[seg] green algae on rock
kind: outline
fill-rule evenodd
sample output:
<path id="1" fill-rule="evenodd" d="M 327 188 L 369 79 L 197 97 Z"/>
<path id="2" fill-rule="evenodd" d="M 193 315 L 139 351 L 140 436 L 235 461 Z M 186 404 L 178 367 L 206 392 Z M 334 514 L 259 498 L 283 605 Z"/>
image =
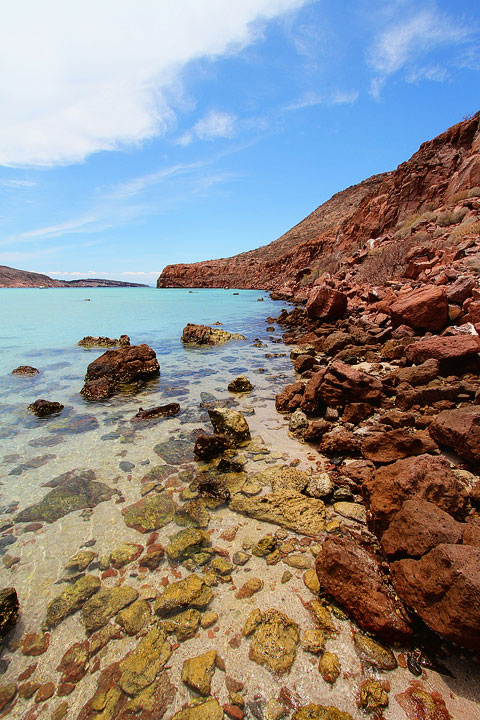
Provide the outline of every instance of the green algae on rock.
<path id="1" fill-rule="evenodd" d="M 82 572 L 87 569 L 90 564 L 97 554 L 96 552 L 89 550 L 81 550 L 71 557 L 65 566 L 67 570 L 78 572 Z"/>
<path id="2" fill-rule="evenodd" d="M 98 577 L 90 575 L 86 575 L 70 585 L 51 601 L 48 605 L 47 609 L 46 622 L 49 627 L 54 627 L 60 623 L 64 618 L 80 609 L 85 602 L 95 593 L 99 590 L 101 584 Z"/>
<path id="3" fill-rule="evenodd" d="M 299 634 L 298 625 L 285 614 L 275 609 L 269 609 L 263 613 L 257 609 L 251 613 L 246 622 L 243 632 L 245 636 L 252 635 L 250 647 L 249 658 L 261 665 L 265 665 L 274 672 L 280 675 L 289 671 L 295 659 L 297 646 L 299 642 Z"/>
<path id="4" fill-rule="evenodd" d="M 3 638 L 15 625 L 18 619 L 19 607 L 19 602 L 15 588 L 9 587 L 0 591 L 0 638 Z"/>
<path id="5" fill-rule="evenodd" d="M 334 706 L 326 706 L 316 705 L 312 703 L 297 710 L 294 713 L 291 720 L 353 720 L 352 716 L 347 712 L 343 712 Z"/>
<path id="6" fill-rule="evenodd" d="M 82 612 L 84 625 L 87 633 L 97 630 L 106 625 L 109 619 L 115 615 L 122 609 L 136 600 L 138 596 L 138 591 L 127 585 L 110 588 L 103 588 L 100 590 L 83 605 Z"/>
<path id="7" fill-rule="evenodd" d="M 129 636 L 136 635 L 145 625 L 150 616 L 150 606 L 146 600 L 137 600 L 130 605 L 119 611 L 115 619 L 118 624 L 122 627 Z"/>
<path id="8" fill-rule="evenodd" d="M 380 681 L 373 679 L 367 679 L 360 685 L 359 689 L 358 706 L 367 713 L 373 712 L 377 714 L 387 707 L 389 703 L 388 695 Z"/>
<path id="9" fill-rule="evenodd" d="M 26 508 L 15 517 L 15 522 L 28 522 L 43 521 L 51 523 L 72 512 L 87 508 L 92 508 L 100 503 L 111 499 L 115 492 L 105 484 L 94 480 L 95 475 L 93 471 L 83 471 L 75 470 L 63 474 L 49 483 L 53 489 L 40 501 Z"/>
<path id="10" fill-rule="evenodd" d="M 240 393 L 246 393 L 251 391 L 254 387 L 253 385 L 247 377 L 243 375 L 237 377 L 229 383 L 227 388 L 229 392 Z"/>
<path id="11" fill-rule="evenodd" d="M 210 650 L 203 654 L 184 661 L 181 674 L 182 681 L 190 687 L 197 691 L 204 696 L 210 695 L 211 686 L 211 682 L 215 669 L 215 663 L 217 655 L 217 650 Z"/>
<path id="12" fill-rule="evenodd" d="M 188 707 L 176 713 L 170 720 L 223 720 L 224 716 L 224 711 L 216 699 L 207 699 L 205 702 L 192 704 Z"/>
<path id="13" fill-rule="evenodd" d="M 194 527 L 207 528 L 210 521 L 210 514 L 207 508 L 207 505 L 204 499 L 200 498 L 198 499 L 190 499 L 178 510 L 175 516 L 175 522 L 177 525 Z"/>
<path id="14" fill-rule="evenodd" d="M 178 642 L 182 642 L 194 636 L 198 629 L 201 619 L 201 614 L 198 610 L 191 608 L 174 616 L 173 618 L 164 621 L 163 626 L 168 633 L 175 633 Z"/>
<path id="15" fill-rule="evenodd" d="M 171 612 L 178 611 L 188 607 L 199 609 L 205 608 L 209 603 L 213 597 L 213 593 L 204 580 L 195 574 L 190 574 L 185 578 L 168 585 L 163 592 L 157 599 L 154 608 L 155 613 L 161 617 L 165 617 Z"/>
<path id="16" fill-rule="evenodd" d="M 173 520 L 177 507 L 176 503 L 165 493 L 159 493 L 154 495 L 150 495 L 123 509 L 122 514 L 125 524 L 142 533 L 147 533 L 163 527 Z"/>
<path id="17" fill-rule="evenodd" d="M 265 495 L 252 498 L 243 497 L 239 495 L 234 496 L 229 504 L 230 509 L 242 513 L 259 520 L 264 520 L 309 536 L 314 536 L 322 532 L 325 528 L 325 506 L 322 500 L 306 497 L 300 493 L 294 491 L 280 490 Z"/>
<path id="18" fill-rule="evenodd" d="M 153 682 L 170 657 L 172 650 L 167 640 L 165 631 L 159 625 L 154 625 L 132 652 L 128 654 L 119 664 L 121 675 L 118 681 L 119 686 L 127 695 L 134 696 Z"/>
<path id="19" fill-rule="evenodd" d="M 319 671 L 325 681 L 330 684 L 334 684 L 340 675 L 340 662 L 337 654 L 327 651 L 322 654 L 322 655 L 319 661 Z"/>
<path id="20" fill-rule="evenodd" d="M 171 538 L 165 549 L 165 551 L 170 560 L 178 562 L 190 557 L 199 552 L 204 548 L 210 545 L 210 536 L 205 531 L 198 529 L 186 529 L 178 532 Z"/>
<path id="21" fill-rule="evenodd" d="M 304 631 L 301 644 L 303 649 L 311 653 L 318 655 L 323 652 L 325 645 L 326 639 L 324 633 L 319 629 L 311 629 L 309 628 Z"/>
<path id="22" fill-rule="evenodd" d="M 144 549 L 142 545 L 131 543 L 123 543 L 112 551 L 109 558 L 111 566 L 118 569 L 134 561 L 140 556 Z"/>
<path id="23" fill-rule="evenodd" d="M 249 427 L 244 417 L 241 412 L 228 408 L 215 407 L 217 408 L 207 410 L 215 432 L 225 435 L 228 441 L 235 447 L 239 447 L 248 443 L 251 438 Z"/>

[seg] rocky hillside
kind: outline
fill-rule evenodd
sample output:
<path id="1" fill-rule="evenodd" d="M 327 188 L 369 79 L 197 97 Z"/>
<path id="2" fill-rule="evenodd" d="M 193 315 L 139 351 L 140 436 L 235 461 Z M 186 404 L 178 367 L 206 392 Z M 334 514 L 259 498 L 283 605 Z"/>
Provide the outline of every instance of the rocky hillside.
<path id="1" fill-rule="evenodd" d="M 145 285 L 102 279 L 83 279 L 68 281 L 57 280 L 43 274 L 20 270 L 6 266 L 0 265 L 0 288 L 27 288 L 32 287 L 36 288 L 43 287 L 51 288 L 72 287 L 145 287 Z"/>
<path id="2" fill-rule="evenodd" d="M 291 295 L 312 283 L 325 271 L 335 272 L 352 252 L 352 248 L 360 252 L 376 251 L 380 241 L 394 241 L 402 246 L 406 236 L 424 229 L 423 225 L 428 221 L 428 213 L 453 211 L 460 195 L 480 185 L 480 114 L 455 125 L 431 141 L 424 143 L 414 155 L 394 171 L 375 176 L 335 195 L 287 233 L 269 245 L 233 257 L 192 264 L 170 265 L 165 268 L 157 282 L 157 287 L 236 287 L 278 290 Z"/>

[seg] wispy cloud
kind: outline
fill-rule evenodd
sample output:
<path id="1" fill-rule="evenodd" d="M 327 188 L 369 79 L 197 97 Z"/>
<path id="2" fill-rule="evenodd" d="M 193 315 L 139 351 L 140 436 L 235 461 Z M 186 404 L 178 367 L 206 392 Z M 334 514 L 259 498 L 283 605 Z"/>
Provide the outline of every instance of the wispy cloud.
<path id="1" fill-rule="evenodd" d="M 131 146 L 165 133 L 175 126 L 177 104 L 182 102 L 182 79 L 190 63 L 201 58 L 213 59 L 237 53 L 260 38 L 258 24 L 299 8 L 309 0 L 184 0 L 173 2 L 117 0 L 88 0 L 72 3 L 55 0 L 16 0 L 3 8 L 0 26 L 0 66 L 9 70 L 0 74 L 0 96 L 3 102 L 0 117 L 0 164 L 7 166 L 52 166 L 82 161 L 92 153 Z"/>
<path id="2" fill-rule="evenodd" d="M 313 91 L 309 91 L 298 99 L 284 106 L 283 111 L 292 111 L 299 110 L 319 105 L 331 106 L 341 104 L 352 104 L 356 102 L 359 96 L 359 92 L 355 90 L 349 91 L 342 91 L 338 89 L 332 92 L 324 94 L 319 94 Z"/>
<path id="3" fill-rule="evenodd" d="M 37 184 L 36 182 L 27 180 L 5 179 L 0 179 L 0 187 L 12 189 L 17 190 L 24 188 L 28 188 L 36 186 Z"/>
<path id="4" fill-rule="evenodd" d="M 472 39 L 475 29 L 462 19 L 457 19 L 441 12 L 434 5 L 429 9 L 412 13 L 391 23 L 377 36 L 369 53 L 369 62 L 375 73 L 371 86 L 371 94 L 378 99 L 388 78 L 403 69 L 408 71 L 407 78 L 425 79 L 442 81 L 448 77 L 446 70 L 439 65 L 430 66 L 430 72 L 427 71 L 422 59 L 433 51 L 442 48 L 459 46 Z M 441 77 L 442 69 L 445 74 Z"/>
<path id="5" fill-rule="evenodd" d="M 205 141 L 211 141 L 220 138 L 231 138 L 235 133 L 235 128 L 237 120 L 236 116 L 229 113 L 212 110 L 197 122 L 191 130 L 186 132 L 177 140 L 177 144 L 184 146 L 188 145 L 196 138 Z"/>

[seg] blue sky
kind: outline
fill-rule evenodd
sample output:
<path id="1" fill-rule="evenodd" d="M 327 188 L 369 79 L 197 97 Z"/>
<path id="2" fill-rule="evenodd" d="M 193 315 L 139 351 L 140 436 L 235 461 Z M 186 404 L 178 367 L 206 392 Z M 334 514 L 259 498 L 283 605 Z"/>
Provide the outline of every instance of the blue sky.
<path id="1" fill-rule="evenodd" d="M 417 150 L 419 145 L 480 108 L 480 5 L 470 0 L 180 0 L 41 0 L 17 0 L 3 7 L 0 42 L 0 263 L 65 279 L 92 276 L 152 283 L 166 264 L 229 256 L 273 241 L 336 192 L 375 173 L 393 169 Z"/>

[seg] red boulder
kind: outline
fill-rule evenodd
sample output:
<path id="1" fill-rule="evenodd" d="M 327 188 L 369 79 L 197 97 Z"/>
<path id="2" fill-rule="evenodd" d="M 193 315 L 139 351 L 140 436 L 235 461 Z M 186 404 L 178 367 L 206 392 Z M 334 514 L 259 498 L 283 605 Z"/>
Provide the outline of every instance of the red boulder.
<path id="1" fill-rule="evenodd" d="M 332 363 L 325 374 L 321 385 L 318 392 L 319 397 L 328 405 L 334 407 L 351 402 L 366 402 L 374 404 L 378 402 L 381 396 L 383 387 L 381 382 L 376 378 L 341 361 L 337 360 Z"/>
<path id="2" fill-rule="evenodd" d="M 444 328 L 447 323 L 448 311 L 448 302 L 443 289 L 437 286 L 428 285 L 411 292 L 396 300 L 389 308 L 389 313 L 394 327 L 405 324 L 413 328 L 435 332 Z"/>
<path id="3" fill-rule="evenodd" d="M 477 358 L 480 351 L 480 341 L 479 336 L 467 334 L 456 335 L 427 337 L 409 345 L 406 349 L 406 356 L 408 361 L 416 364 L 423 363 L 432 358 L 442 362 L 453 362 L 473 358 Z"/>
<path id="4" fill-rule="evenodd" d="M 322 286 L 314 287 L 310 293 L 308 299 L 306 306 L 307 313 L 311 317 L 322 320 L 336 320 L 344 317 L 347 309 L 347 296 L 343 293 L 324 285 Z"/>
<path id="5" fill-rule="evenodd" d="M 145 344 L 135 346 L 127 346 L 114 350 L 109 350 L 95 360 L 88 366 L 85 378 L 85 385 L 80 392 L 87 400 L 97 400 L 109 397 L 116 392 L 120 384 L 126 384 L 143 382 L 159 375 L 160 369 L 154 350 Z"/>
<path id="6" fill-rule="evenodd" d="M 448 514 L 432 503 L 420 498 L 412 498 L 404 502 L 400 510 L 393 518 L 388 528 L 382 536 L 381 543 L 384 553 L 391 556 L 406 554 L 412 557 L 419 557 L 438 545 L 443 543 L 456 544 L 461 542 L 465 524 L 458 522 Z"/>
<path id="7" fill-rule="evenodd" d="M 474 462 L 480 461 L 480 407 L 471 405 L 443 411 L 435 418 L 429 428 L 430 435 L 440 444 L 448 447 L 467 460 Z"/>

